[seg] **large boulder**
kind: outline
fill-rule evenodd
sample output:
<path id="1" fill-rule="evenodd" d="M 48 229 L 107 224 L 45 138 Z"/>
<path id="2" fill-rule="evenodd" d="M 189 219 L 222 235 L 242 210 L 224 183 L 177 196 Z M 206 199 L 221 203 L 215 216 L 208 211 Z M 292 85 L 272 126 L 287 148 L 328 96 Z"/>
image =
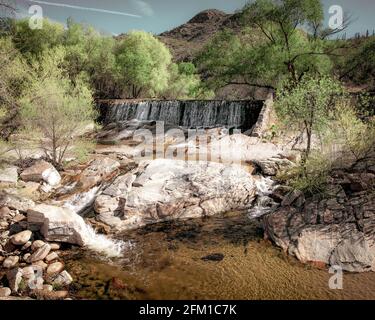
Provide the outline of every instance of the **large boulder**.
<path id="1" fill-rule="evenodd" d="M 263 224 L 266 236 L 286 251 L 305 263 L 310 262 L 321 265 L 322 264 L 339 266 L 344 270 L 354 272 L 375 271 L 375 194 L 370 190 L 351 193 L 348 197 L 340 185 L 332 185 L 326 191 L 326 198 L 315 197 L 308 199 L 302 207 L 296 203 L 290 206 L 290 201 L 284 201 L 288 206 L 281 206 L 278 210 L 263 217 Z M 290 199 L 290 196 L 285 198 Z"/>
<path id="2" fill-rule="evenodd" d="M 70 243 L 82 246 L 85 245 L 85 238 L 87 231 L 87 227 L 83 219 L 73 211 L 67 208 L 63 208 L 44 204 L 40 204 L 29 210 L 28 211 L 28 220 L 29 228 L 35 230 L 40 230 L 41 233 L 47 241 L 54 241 Z"/>
<path id="3" fill-rule="evenodd" d="M 151 223 L 174 219 L 191 218 L 212 215 L 233 210 L 250 208 L 255 198 L 256 188 L 255 179 L 241 167 L 236 165 L 226 166 L 220 163 L 208 162 L 189 162 L 177 160 L 158 159 L 141 163 L 138 168 L 116 179 L 95 201 L 95 209 L 98 214 L 97 219 L 119 230 L 139 227 Z"/>
<path id="4" fill-rule="evenodd" d="M 45 182 L 51 186 L 56 186 L 60 183 L 61 179 L 60 175 L 53 165 L 43 160 L 38 160 L 40 161 L 35 162 L 32 166 L 27 168 L 22 172 L 20 176 L 22 180 L 26 181 L 41 182 Z"/>

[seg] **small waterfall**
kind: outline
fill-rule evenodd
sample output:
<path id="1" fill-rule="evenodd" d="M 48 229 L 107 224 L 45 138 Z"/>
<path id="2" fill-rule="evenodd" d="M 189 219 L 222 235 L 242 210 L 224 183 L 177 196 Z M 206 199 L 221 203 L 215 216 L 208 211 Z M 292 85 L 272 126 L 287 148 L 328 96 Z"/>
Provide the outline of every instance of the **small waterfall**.
<path id="1" fill-rule="evenodd" d="M 257 198 L 255 203 L 253 207 L 248 211 L 248 215 L 251 219 L 259 217 L 273 210 L 277 205 L 269 196 L 275 188 L 275 182 L 271 178 L 267 177 L 259 177 L 255 182 L 257 191 L 256 192 Z"/>
<path id="2" fill-rule="evenodd" d="M 155 101 L 114 101 L 101 102 L 99 106 L 102 115 L 101 117 L 105 124 L 122 121 L 127 121 L 136 119 L 142 121 L 164 121 L 167 125 L 180 126 L 189 128 L 222 126 L 248 130 L 254 125 L 263 106 L 263 101 L 252 100 L 244 101 L 231 101 L 209 100 L 205 101 L 191 100 L 182 101 L 174 100 L 169 101 L 165 100 Z"/>
<path id="3" fill-rule="evenodd" d="M 130 248 L 131 246 L 130 242 L 126 242 L 119 240 L 111 239 L 106 236 L 101 234 L 97 234 L 93 228 L 89 225 L 85 223 L 85 227 L 83 236 L 85 240 L 85 247 L 100 254 L 104 255 L 109 258 L 117 258 L 123 256 L 124 251 Z"/>

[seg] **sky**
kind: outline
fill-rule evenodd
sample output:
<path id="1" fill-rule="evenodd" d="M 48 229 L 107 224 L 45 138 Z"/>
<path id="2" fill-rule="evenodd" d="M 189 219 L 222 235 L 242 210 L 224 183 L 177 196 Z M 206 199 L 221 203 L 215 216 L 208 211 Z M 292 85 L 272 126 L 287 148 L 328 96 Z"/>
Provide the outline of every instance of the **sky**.
<path id="1" fill-rule="evenodd" d="M 65 23 L 68 17 L 72 17 L 75 21 L 89 24 L 104 33 L 116 35 L 127 32 L 131 30 L 145 30 L 154 34 L 158 34 L 165 31 L 170 30 L 188 21 L 196 14 L 205 9 L 218 9 L 228 13 L 232 13 L 241 8 L 249 1 L 247 0 L 104 0 L 15 0 L 11 0 L 17 3 L 19 17 L 31 16 L 28 11 L 32 5 L 39 5 L 43 11 L 43 16 L 55 21 Z M 364 33 L 368 28 L 371 33 L 375 26 L 375 0 L 322 0 L 327 20 L 329 16 L 329 7 L 332 5 L 340 5 L 345 12 L 349 12 L 352 16 L 354 20 L 346 33 L 350 36 L 357 32 Z"/>

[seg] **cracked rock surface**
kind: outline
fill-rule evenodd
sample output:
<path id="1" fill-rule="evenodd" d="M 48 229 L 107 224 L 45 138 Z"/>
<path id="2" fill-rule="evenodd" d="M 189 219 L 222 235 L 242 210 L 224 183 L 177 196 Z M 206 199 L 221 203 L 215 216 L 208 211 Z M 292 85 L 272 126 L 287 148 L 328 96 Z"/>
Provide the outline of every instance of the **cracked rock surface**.
<path id="1" fill-rule="evenodd" d="M 263 217 L 263 223 L 266 236 L 287 252 L 297 257 L 300 261 L 339 266 L 344 270 L 354 272 L 375 271 L 375 173 L 362 167 L 357 167 L 350 171 L 339 170 L 332 173 L 329 187 L 324 196 L 316 195 L 305 200 L 297 199 L 292 203 L 286 201 L 287 205 L 282 205 L 274 212 Z"/>
<path id="2" fill-rule="evenodd" d="M 96 198 L 95 205 L 98 220 L 118 230 L 122 230 L 139 227 L 148 224 L 173 219 L 208 216 L 237 209 L 244 209 L 250 207 L 254 201 L 256 189 L 254 178 L 239 166 L 226 166 L 220 163 L 206 162 L 188 162 L 176 160 L 159 159 L 141 163 L 138 168 L 116 179 L 111 186 L 104 190 L 102 194 Z"/>

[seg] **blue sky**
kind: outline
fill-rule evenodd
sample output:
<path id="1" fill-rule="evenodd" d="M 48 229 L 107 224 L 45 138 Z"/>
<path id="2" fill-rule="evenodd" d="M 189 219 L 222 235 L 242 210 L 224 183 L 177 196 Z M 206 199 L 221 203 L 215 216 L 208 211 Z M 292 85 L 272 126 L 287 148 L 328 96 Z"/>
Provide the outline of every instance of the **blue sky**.
<path id="1" fill-rule="evenodd" d="M 97 29 L 107 33 L 116 34 L 124 33 L 130 30 L 139 29 L 145 30 L 157 34 L 169 30 L 187 21 L 196 14 L 203 10 L 213 8 L 231 13 L 242 7 L 249 0 L 105 0 L 39 0 L 14 0 L 17 4 L 20 16 L 27 16 L 29 6 L 38 4 L 42 7 L 44 16 L 56 21 L 65 22 L 68 17 L 72 17 L 75 21 L 86 23 L 92 25 Z M 368 28 L 371 33 L 375 26 L 375 0 L 322 0 L 325 8 L 326 17 L 328 14 L 328 8 L 332 5 L 339 5 L 343 7 L 344 11 L 350 12 L 355 19 L 347 33 L 351 35 L 357 32 L 365 32 Z M 88 8 L 92 8 L 94 10 L 83 10 L 75 7 L 78 6 Z M 60 6 L 45 4 L 47 3 L 61 4 Z"/>

